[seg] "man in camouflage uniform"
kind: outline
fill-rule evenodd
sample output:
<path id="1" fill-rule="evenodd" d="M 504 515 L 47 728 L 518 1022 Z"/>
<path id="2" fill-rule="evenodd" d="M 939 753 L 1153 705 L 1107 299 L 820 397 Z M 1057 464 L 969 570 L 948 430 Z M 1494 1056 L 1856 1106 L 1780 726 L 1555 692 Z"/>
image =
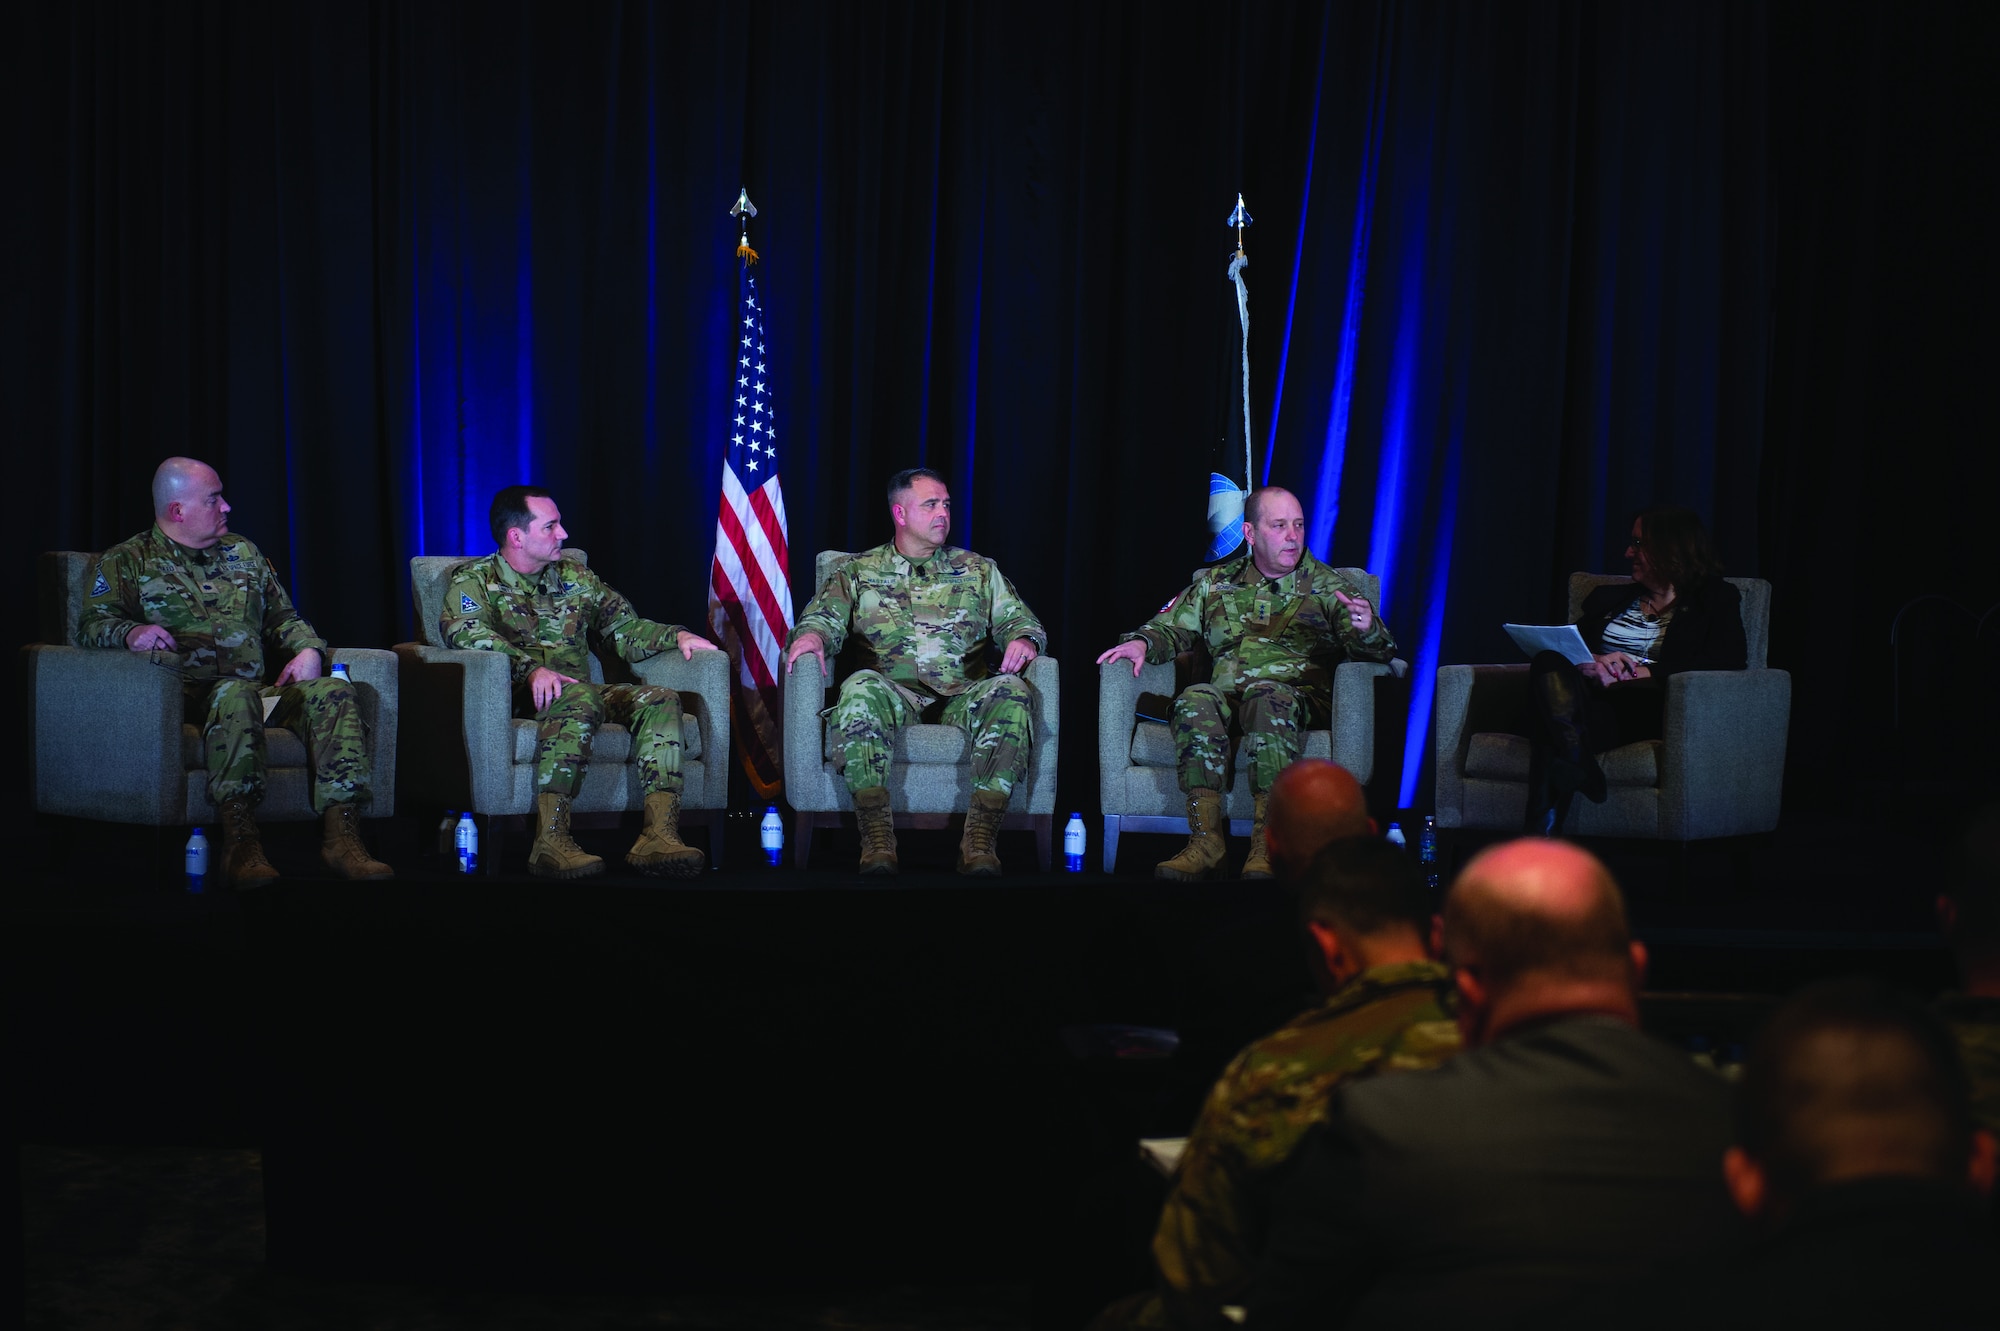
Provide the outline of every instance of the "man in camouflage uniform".
<path id="1" fill-rule="evenodd" d="M 1187 797 L 1190 840 L 1180 853 L 1156 867 L 1156 877 L 1187 880 L 1220 875 L 1225 859 L 1223 796 L 1230 787 L 1231 725 L 1243 735 L 1255 810 L 1251 851 L 1244 865 L 1244 878 L 1271 878 L 1265 843 L 1266 800 L 1271 781 L 1301 753 L 1304 731 L 1330 722 L 1333 670 L 1344 659 L 1388 661 L 1397 645 L 1360 590 L 1306 551 L 1303 508 L 1290 492 L 1271 486 L 1251 493 L 1245 504 L 1246 553 L 1208 569 L 1151 620 L 1098 658 L 1098 664 L 1127 661 L 1136 676 L 1142 664 L 1165 662 L 1203 642 L 1214 660 L 1211 680 L 1189 686 L 1174 701 L 1172 723 L 1178 754 L 1178 780 Z"/>
<path id="2" fill-rule="evenodd" d="M 1034 692 L 1019 673 L 1047 646 L 1043 627 L 991 560 L 947 545 L 951 496 L 937 473 L 917 467 L 892 476 L 887 492 L 895 529 L 893 541 L 843 562 L 802 613 L 788 643 L 787 671 L 808 651 L 818 659 L 824 676 L 827 656 L 854 642 L 860 667 L 843 682 L 830 718 L 863 839 L 861 873 L 894 875 L 898 865 L 887 780 L 895 734 L 918 719 L 958 726 L 969 734 L 972 751 L 972 794 L 959 853 L 958 872 L 979 877 L 1000 874 L 996 834 L 1014 785 L 1025 773 L 1032 745 Z M 988 674 L 985 646 L 1004 644 L 998 674 Z"/>
<path id="3" fill-rule="evenodd" d="M 1299 877 L 1301 915 L 1326 1000 L 1243 1049 L 1213 1087 L 1180 1157 L 1153 1241 L 1158 1280 L 1155 1292 L 1116 1303 L 1095 1322 L 1093 1331 L 1125 1327 L 1207 1328 L 1225 1326 L 1223 1308 L 1242 1304 L 1267 1236 L 1271 1181 L 1325 1112 L 1336 1085 L 1372 1073 L 1432 1067 L 1460 1048 L 1460 1034 L 1449 1012 L 1450 971 L 1427 956 L 1425 886 L 1406 854 L 1365 834 L 1326 844 Z M 1356 783 L 1343 830 L 1367 826 Z M 1273 793 L 1275 803 L 1286 799 L 1287 780 L 1282 776 Z"/>
<path id="4" fill-rule="evenodd" d="M 680 626 L 649 621 L 586 565 L 560 556 L 568 535 L 552 497 L 543 489 L 513 485 L 496 494 L 488 517 L 497 552 L 456 568 L 443 600 L 440 635 L 453 648 L 499 651 L 510 659 L 515 715 L 537 721 L 536 836 L 529 853 L 530 872 L 568 880 L 599 873 L 604 861 L 578 847 L 570 832 L 570 805 L 583 779 L 596 729 L 607 721 L 629 727 L 645 799 L 645 826 L 625 860 L 649 875 L 697 876 L 705 858 L 679 838 L 682 710 L 678 693 L 663 686 L 593 683 L 588 680 L 590 639 L 594 636 L 627 661 L 637 662 L 674 648 L 689 658 L 716 645 Z"/>
<path id="5" fill-rule="evenodd" d="M 265 698 L 280 699 L 269 722 L 301 733 L 315 772 L 312 801 L 324 821 L 322 860 L 346 879 L 389 879 L 392 869 L 369 855 L 359 836 L 359 811 L 369 800 L 370 767 L 356 689 L 344 678 L 323 676 L 326 643 L 296 611 L 282 583 L 254 543 L 227 530 L 228 505 L 218 473 L 200 461 L 177 457 L 162 462 L 152 481 L 155 526 L 102 554 L 79 618 L 78 645 L 171 655 L 182 674 L 187 721 L 201 726 L 209 776 L 208 793 L 222 820 L 222 877 L 237 887 L 255 886 L 279 876 L 265 856 L 252 812 L 265 792 Z M 270 684 L 264 684 L 266 645 L 290 658 Z"/>

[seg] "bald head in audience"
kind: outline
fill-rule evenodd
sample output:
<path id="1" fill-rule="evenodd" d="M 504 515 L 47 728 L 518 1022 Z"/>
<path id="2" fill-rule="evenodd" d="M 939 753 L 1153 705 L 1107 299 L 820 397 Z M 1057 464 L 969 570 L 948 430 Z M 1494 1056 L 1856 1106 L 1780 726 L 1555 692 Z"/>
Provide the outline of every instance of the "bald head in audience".
<path id="1" fill-rule="evenodd" d="M 1803 1197 L 1822 1187 L 1868 1178 L 1901 1177 L 1963 1183 L 1990 1194 L 1995 1176 L 1994 1137 L 1973 1125 L 1967 1079 L 1949 1031 L 1920 1005 L 1876 980 L 1843 980 L 1813 985 L 1793 997 L 1773 1016 L 1754 1044 L 1737 1091 L 1737 1144 L 1726 1153 L 1724 1171 L 1733 1199 L 1745 1214 L 1780 1222 Z"/>
<path id="2" fill-rule="evenodd" d="M 1303 759 L 1286 766 L 1274 780 L 1268 795 L 1266 835 L 1269 858 L 1280 879 L 1295 883 L 1323 848 L 1338 840 L 1375 835 L 1375 821 L 1368 815 L 1364 790 L 1354 776 L 1340 765 L 1321 759 Z"/>
<path id="3" fill-rule="evenodd" d="M 1529 837 L 1489 849 L 1470 861 L 1448 892 L 1441 915 L 1444 959 L 1454 968 L 1460 1003 L 1459 1020 L 1468 1045 L 1484 1044 L 1523 1022 L 1566 1013 L 1595 1012 L 1638 1024 L 1637 994 L 1645 976 L 1646 949 L 1631 936 L 1621 891 L 1601 862 L 1585 850 L 1563 841 Z"/>

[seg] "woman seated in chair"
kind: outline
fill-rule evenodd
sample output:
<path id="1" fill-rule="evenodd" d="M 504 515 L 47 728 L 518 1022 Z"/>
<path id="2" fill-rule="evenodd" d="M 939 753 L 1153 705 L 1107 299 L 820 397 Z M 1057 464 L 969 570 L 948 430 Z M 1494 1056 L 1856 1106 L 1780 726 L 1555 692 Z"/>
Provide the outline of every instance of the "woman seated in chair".
<path id="1" fill-rule="evenodd" d="M 1626 553 L 1634 582 L 1600 586 L 1585 596 L 1577 626 L 1594 659 L 1579 667 L 1554 651 L 1539 653 L 1531 663 L 1528 712 L 1521 731 L 1534 742 L 1524 829 L 1541 835 L 1559 835 L 1576 792 L 1600 804 L 1608 792 L 1596 756 L 1614 747 L 1661 736 L 1666 678 L 1683 670 L 1745 670 L 1747 655 L 1739 592 L 1721 576 L 1721 563 L 1697 515 L 1684 507 L 1654 506 L 1635 516 Z"/>

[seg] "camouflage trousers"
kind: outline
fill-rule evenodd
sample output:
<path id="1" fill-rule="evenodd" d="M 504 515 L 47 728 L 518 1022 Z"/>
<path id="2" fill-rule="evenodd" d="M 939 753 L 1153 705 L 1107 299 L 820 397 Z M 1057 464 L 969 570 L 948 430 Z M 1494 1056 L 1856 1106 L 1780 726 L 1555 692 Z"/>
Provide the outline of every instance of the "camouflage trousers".
<path id="1" fill-rule="evenodd" d="M 1018 675 L 999 674 L 971 685 L 965 691 L 923 711 L 941 711 L 935 719 L 919 713 L 896 686 L 875 670 L 859 670 L 841 685 L 837 703 L 829 714 L 830 744 L 838 746 L 844 777 L 850 792 L 887 784 L 895 735 L 902 727 L 924 719 L 960 728 L 970 736 L 973 789 L 1008 795 L 1025 772 L 1032 746 L 1034 693 L 1030 685 Z"/>
<path id="2" fill-rule="evenodd" d="M 263 799 L 266 777 L 264 699 L 280 698 L 268 724 L 295 731 L 302 736 L 314 774 L 311 801 L 316 812 L 333 804 L 369 802 L 370 766 L 357 690 L 350 682 L 330 675 L 280 688 L 238 679 L 217 681 L 203 693 L 199 688 L 190 691 L 187 702 L 188 720 L 202 728 L 210 800 L 218 805 L 229 799 L 246 798 L 253 806 Z"/>
<path id="3" fill-rule="evenodd" d="M 1179 785 L 1184 791 L 1202 787 L 1226 792 L 1230 787 L 1231 722 L 1244 737 L 1243 758 L 1249 768 L 1253 794 L 1268 790 L 1279 772 L 1301 755 L 1306 730 L 1326 723 L 1330 713 L 1328 705 L 1296 686 L 1260 679 L 1249 684 L 1234 698 L 1212 684 L 1191 685 L 1173 701 L 1172 730 L 1177 753 Z"/>
<path id="4" fill-rule="evenodd" d="M 597 729 L 607 722 L 626 726 L 631 731 L 634 757 L 644 793 L 679 793 L 682 788 L 682 708 L 678 692 L 660 685 L 568 683 L 546 709 L 534 713 L 530 699 L 516 711 L 537 721 L 536 790 L 574 797 L 580 787 Z"/>

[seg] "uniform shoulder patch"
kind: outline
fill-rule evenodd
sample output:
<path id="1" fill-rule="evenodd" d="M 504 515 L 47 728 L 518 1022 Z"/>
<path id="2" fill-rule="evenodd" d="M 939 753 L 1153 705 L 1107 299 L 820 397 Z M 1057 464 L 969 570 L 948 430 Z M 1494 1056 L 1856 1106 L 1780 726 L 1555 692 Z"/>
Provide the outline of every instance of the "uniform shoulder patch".
<path id="1" fill-rule="evenodd" d="M 97 574 L 90 593 L 93 597 L 107 595 L 109 591 L 108 581 L 104 573 L 100 570 Z"/>
<path id="2" fill-rule="evenodd" d="M 460 602 L 461 610 L 468 613 L 474 612 L 479 608 L 469 594 L 462 593 Z"/>

